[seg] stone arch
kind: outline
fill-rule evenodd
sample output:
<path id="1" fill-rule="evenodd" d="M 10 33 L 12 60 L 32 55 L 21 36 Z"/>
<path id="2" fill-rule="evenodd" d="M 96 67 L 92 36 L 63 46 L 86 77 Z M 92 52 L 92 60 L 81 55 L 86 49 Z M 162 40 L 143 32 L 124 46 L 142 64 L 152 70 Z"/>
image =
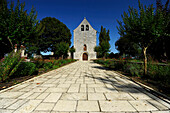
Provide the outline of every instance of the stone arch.
<path id="1" fill-rule="evenodd" d="M 82 58 L 83 61 L 88 61 L 88 55 L 85 51 L 85 53 L 83 53 Z"/>

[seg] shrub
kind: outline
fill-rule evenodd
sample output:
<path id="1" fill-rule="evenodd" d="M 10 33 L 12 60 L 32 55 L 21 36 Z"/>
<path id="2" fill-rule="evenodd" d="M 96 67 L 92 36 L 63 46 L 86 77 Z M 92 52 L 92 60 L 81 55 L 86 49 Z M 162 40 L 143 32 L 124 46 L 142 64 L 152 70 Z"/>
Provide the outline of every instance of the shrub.
<path id="1" fill-rule="evenodd" d="M 68 64 L 69 63 L 75 60 L 71 59 L 67 59 Z"/>
<path id="2" fill-rule="evenodd" d="M 44 63 L 43 68 L 46 69 L 51 69 L 53 66 L 54 65 L 50 62 L 46 62 L 48 63 Z"/>
<path id="3" fill-rule="evenodd" d="M 134 63 L 130 62 L 122 61 L 121 59 L 118 61 L 114 60 L 116 59 L 108 60 L 105 61 L 101 59 L 97 59 L 99 60 L 94 60 L 95 63 L 98 63 L 115 70 L 119 70 L 125 72 L 125 73 L 129 73 L 130 75 L 135 76 L 142 77 L 140 76 L 146 77 L 142 75 L 144 75 L 144 68 L 143 64 Z M 151 62 L 149 62 L 148 65 L 148 75 L 147 77 L 151 78 L 149 79 L 160 81 L 160 83 L 166 84 L 170 84 L 170 67 L 169 65 L 165 66 L 154 64 Z"/>
<path id="4" fill-rule="evenodd" d="M 108 60 L 103 62 L 101 63 L 103 63 L 105 67 L 109 67 L 110 62 Z"/>
<path id="5" fill-rule="evenodd" d="M 67 62 L 67 60 L 60 60 L 61 62 L 61 64 L 66 64 Z"/>
<path id="6" fill-rule="evenodd" d="M 59 61 L 60 60 L 55 60 L 53 63 L 53 65 L 58 65 Z"/>
<path id="7" fill-rule="evenodd" d="M 20 57 L 20 52 L 15 53 L 13 52 L 12 52 L 8 54 L 8 57 L 7 55 L 1 63 L 0 61 L 0 81 L 4 81 L 14 74 L 15 72 L 18 68 L 22 60 Z"/>
<path id="8" fill-rule="evenodd" d="M 115 62 L 111 61 L 109 67 L 109 68 L 114 69 L 115 69 Z"/>
<path id="9" fill-rule="evenodd" d="M 44 61 L 38 60 L 36 60 L 35 63 L 37 68 L 43 68 L 44 63 L 45 65 Z"/>
<path id="10" fill-rule="evenodd" d="M 148 64 L 148 76 L 153 79 L 155 80 L 162 81 L 165 83 L 166 83 L 170 82 L 170 66 L 166 65 L 168 66 L 160 66 L 156 64 Z"/>
<path id="11" fill-rule="evenodd" d="M 148 66 L 148 76 L 153 79 L 156 77 L 157 73 L 159 70 L 157 65 L 154 65 L 149 63 Z"/>
<path id="12" fill-rule="evenodd" d="M 56 69 L 60 67 L 57 65 L 53 65 L 53 69 Z"/>
<path id="13" fill-rule="evenodd" d="M 22 62 L 17 70 L 14 74 L 14 76 L 21 76 L 32 75 L 36 70 L 36 64 L 29 62 Z"/>
<path id="14" fill-rule="evenodd" d="M 94 60 L 95 63 L 104 64 L 104 60 L 98 59 L 99 60 Z"/>
<path id="15" fill-rule="evenodd" d="M 114 63 L 115 69 L 116 70 L 122 70 L 123 68 L 124 62 L 122 61 L 118 61 Z"/>
<path id="16" fill-rule="evenodd" d="M 138 76 L 138 77 L 144 74 L 143 73 L 142 65 L 134 63 L 125 63 L 127 64 L 123 65 L 123 71 L 132 75 L 133 76 Z"/>

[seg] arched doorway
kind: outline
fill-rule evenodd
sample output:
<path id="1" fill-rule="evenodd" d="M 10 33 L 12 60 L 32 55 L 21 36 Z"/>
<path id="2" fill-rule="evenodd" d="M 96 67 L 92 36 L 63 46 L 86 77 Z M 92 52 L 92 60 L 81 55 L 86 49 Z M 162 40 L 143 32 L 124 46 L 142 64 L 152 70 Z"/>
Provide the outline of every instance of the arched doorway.
<path id="1" fill-rule="evenodd" d="M 87 53 L 83 53 L 83 61 L 86 60 L 88 60 L 88 54 Z"/>

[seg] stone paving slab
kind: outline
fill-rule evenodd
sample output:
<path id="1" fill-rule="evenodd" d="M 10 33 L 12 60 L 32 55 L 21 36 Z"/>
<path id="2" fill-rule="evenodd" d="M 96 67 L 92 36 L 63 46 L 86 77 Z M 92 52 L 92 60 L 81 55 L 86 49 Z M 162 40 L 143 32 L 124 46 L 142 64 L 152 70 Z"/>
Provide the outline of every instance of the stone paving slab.
<path id="1" fill-rule="evenodd" d="M 85 93 L 64 93 L 61 98 L 61 100 L 87 100 L 87 94 Z"/>
<path id="2" fill-rule="evenodd" d="M 99 106 L 97 101 L 78 101 L 77 111 L 100 111 Z"/>
<path id="3" fill-rule="evenodd" d="M 88 100 L 106 100 L 106 98 L 104 94 L 102 93 L 88 93 Z"/>
<path id="4" fill-rule="evenodd" d="M 9 106 L 7 109 L 17 110 L 15 109 L 17 109 L 28 101 L 29 100 L 19 100 Z"/>
<path id="5" fill-rule="evenodd" d="M 0 100 L 0 108 L 6 108 L 10 105 L 16 102 L 18 100 L 16 99 L 4 99 L 6 98 Z"/>
<path id="6" fill-rule="evenodd" d="M 157 108 L 145 101 L 129 101 L 133 106 L 133 108 L 134 106 L 136 110 L 137 109 L 139 111 L 154 111 L 159 110 Z"/>
<path id="7" fill-rule="evenodd" d="M 75 111 L 76 109 L 77 101 L 69 101 L 63 100 L 59 100 L 55 106 L 53 110 L 56 111 Z"/>
<path id="8" fill-rule="evenodd" d="M 16 98 L 23 94 L 23 92 L 5 92 L 0 94 L 0 98 Z"/>
<path id="9" fill-rule="evenodd" d="M 33 78 L 28 80 L 24 82 L 11 87 L 0 91 L 0 113 L 170 113 L 170 103 L 166 102 L 146 91 L 142 87 L 130 80 L 124 78 L 113 71 L 106 70 L 99 65 L 92 62 L 84 62 L 78 61 L 68 65 Z"/>
<path id="10" fill-rule="evenodd" d="M 110 112 L 113 111 L 129 111 L 133 112 L 137 110 L 132 106 L 131 105 L 128 101 L 99 101 L 101 107 L 101 111 L 107 112 L 110 111 Z"/>
<path id="11" fill-rule="evenodd" d="M 32 100 L 28 101 L 28 102 L 24 104 L 15 111 L 14 113 L 22 113 L 31 112 L 40 104 L 42 100 Z"/>
<path id="12" fill-rule="evenodd" d="M 44 100 L 43 102 L 57 102 L 61 96 L 63 94 L 61 93 L 50 93 Z"/>
<path id="13" fill-rule="evenodd" d="M 123 92 L 119 92 L 117 93 L 105 93 L 107 100 L 134 100 L 134 99 L 130 94 Z"/>
<path id="14" fill-rule="evenodd" d="M 53 108 L 55 104 L 53 103 L 40 103 L 36 109 L 34 110 L 39 111 L 39 110 L 42 111 L 51 111 Z"/>

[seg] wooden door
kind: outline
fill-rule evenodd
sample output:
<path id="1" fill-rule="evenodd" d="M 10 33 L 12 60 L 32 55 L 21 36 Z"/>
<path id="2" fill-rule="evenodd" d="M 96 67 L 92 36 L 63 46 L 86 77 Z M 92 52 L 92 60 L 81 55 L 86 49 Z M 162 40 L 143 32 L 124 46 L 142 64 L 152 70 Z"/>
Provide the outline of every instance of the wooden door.
<path id="1" fill-rule="evenodd" d="M 88 60 L 88 56 L 87 53 L 84 53 L 83 56 L 83 60 Z"/>

